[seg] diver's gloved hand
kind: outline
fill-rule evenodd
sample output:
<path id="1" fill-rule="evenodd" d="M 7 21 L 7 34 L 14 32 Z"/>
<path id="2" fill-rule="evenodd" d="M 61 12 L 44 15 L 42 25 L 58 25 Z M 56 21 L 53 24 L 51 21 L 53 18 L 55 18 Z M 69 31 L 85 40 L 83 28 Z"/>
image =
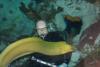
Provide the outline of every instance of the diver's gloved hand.
<path id="1" fill-rule="evenodd" d="M 68 67 L 75 67 L 80 60 L 81 54 L 79 51 L 76 51 L 72 53 L 71 59 L 68 65 Z"/>
<path id="2" fill-rule="evenodd" d="M 33 10 L 31 6 L 33 5 L 29 5 L 27 8 L 26 5 L 22 2 L 21 1 L 19 8 L 21 12 L 25 14 L 28 18 L 32 20 L 35 19 L 35 20 L 40 19 L 40 17 L 35 10 Z"/>
<path id="3" fill-rule="evenodd" d="M 69 66 L 65 63 L 62 64 L 57 67 L 67 67 Z"/>
<path id="4" fill-rule="evenodd" d="M 27 14 L 25 13 L 29 12 L 29 11 L 28 7 L 27 9 L 24 3 L 22 2 L 21 1 L 19 9 L 24 13 Z"/>

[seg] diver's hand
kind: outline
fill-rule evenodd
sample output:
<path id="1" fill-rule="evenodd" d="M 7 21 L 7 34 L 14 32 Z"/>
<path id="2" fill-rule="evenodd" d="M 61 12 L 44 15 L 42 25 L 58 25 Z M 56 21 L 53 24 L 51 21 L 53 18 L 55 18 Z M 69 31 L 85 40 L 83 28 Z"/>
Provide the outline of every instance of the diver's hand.
<path id="1" fill-rule="evenodd" d="M 57 67 L 67 67 L 69 66 L 65 63 L 62 64 Z"/>
<path id="2" fill-rule="evenodd" d="M 19 8 L 21 12 L 25 14 L 28 18 L 32 20 L 36 19 L 40 19 L 40 16 L 37 15 L 36 11 L 33 10 L 30 6 L 26 7 L 26 5 L 22 2 L 21 1 Z"/>
<path id="3" fill-rule="evenodd" d="M 79 51 L 76 51 L 72 53 L 71 59 L 68 65 L 68 67 L 75 67 L 80 60 L 81 54 Z"/>
<path id="4" fill-rule="evenodd" d="M 24 3 L 22 2 L 21 1 L 19 8 L 21 12 L 25 13 L 29 12 L 29 11 L 28 7 L 27 9 Z"/>

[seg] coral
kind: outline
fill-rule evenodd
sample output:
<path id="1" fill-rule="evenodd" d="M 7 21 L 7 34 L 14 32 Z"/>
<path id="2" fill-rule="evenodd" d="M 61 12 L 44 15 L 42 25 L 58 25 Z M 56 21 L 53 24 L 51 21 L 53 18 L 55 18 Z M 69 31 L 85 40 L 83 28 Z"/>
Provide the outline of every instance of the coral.
<path id="1" fill-rule="evenodd" d="M 100 32 L 100 27 L 99 29 L 100 25 L 100 21 L 99 21 L 97 22 L 96 22 L 86 29 L 81 36 L 79 46 L 80 50 L 81 49 L 86 45 L 84 44 L 89 44 L 93 46 L 95 43 L 97 37 L 99 36 Z"/>

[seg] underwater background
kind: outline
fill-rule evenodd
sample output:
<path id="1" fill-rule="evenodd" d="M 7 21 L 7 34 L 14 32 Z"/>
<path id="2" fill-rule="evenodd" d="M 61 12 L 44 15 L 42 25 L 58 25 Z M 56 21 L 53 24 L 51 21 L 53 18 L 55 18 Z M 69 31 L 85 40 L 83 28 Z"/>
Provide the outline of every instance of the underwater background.
<path id="1" fill-rule="evenodd" d="M 80 36 L 81 38 L 83 34 L 84 36 L 83 31 L 84 31 L 93 24 L 97 21 L 99 20 L 100 14 L 100 0 L 69 0 L 0 0 L 0 52 L 1 52 L 11 43 L 23 38 L 30 37 L 34 35 L 36 31 L 36 25 L 35 27 L 36 21 L 29 17 L 31 15 L 27 16 L 26 17 L 25 13 L 20 10 L 21 3 L 23 2 L 26 6 L 27 7 L 29 7 L 29 5 L 34 4 L 30 7 L 33 7 L 31 8 L 37 11 L 37 15 L 38 13 L 42 19 L 48 19 L 47 22 L 49 23 L 48 25 L 50 28 L 53 27 L 53 22 L 56 25 L 59 31 L 63 31 L 64 30 L 66 26 L 64 25 L 66 25 L 64 20 L 64 18 L 62 18 L 62 15 L 67 15 L 79 17 L 82 21 L 82 26 L 79 34 L 75 35 L 72 39 L 72 44 L 76 46 L 79 42 L 80 45 L 80 41 L 82 43 L 80 40 Z M 43 2 L 47 5 L 50 4 L 50 6 L 46 8 L 48 8 L 48 10 L 52 8 L 53 9 L 58 9 L 56 8 L 60 7 L 58 11 L 58 13 L 54 13 L 52 12 L 56 10 L 51 10 L 51 15 L 49 19 L 47 18 L 48 16 L 47 14 L 49 13 L 42 12 L 42 9 L 40 10 L 41 5 L 38 4 L 40 3 Z M 28 57 L 24 57 L 20 59 L 19 60 L 14 62 L 11 67 L 22 67 L 21 65 L 23 65 L 23 67 L 27 67 L 25 66 L 26 62 L 28 65 L 27 59 L 28 61 L 30 56 L 26 56 Z M 98 42 L 96 43 L 100 43 L 99 41 L 100 41 L 100 27 L 96 27 L 99 28 L 98 30 L 99 32 L 98 39 L 94 39 Z M 100 25 L 100 21 L 98 22 L 99 24 L 97 25 Z M 83 66 L 86 67 L 90 67 L 88 66 Z M 52 31 L 51 29 L 48 30 Z M 53 8 L 52 6 L 53 3 Z M 97 29 L 93 29 L 96 30 L 97 30 Z M 63 12 L 62 10 L 63 8 Z M 47 16 L 45 16 L 46 14 Z M 85 42 L 84 40 L 83 42 Z"/>

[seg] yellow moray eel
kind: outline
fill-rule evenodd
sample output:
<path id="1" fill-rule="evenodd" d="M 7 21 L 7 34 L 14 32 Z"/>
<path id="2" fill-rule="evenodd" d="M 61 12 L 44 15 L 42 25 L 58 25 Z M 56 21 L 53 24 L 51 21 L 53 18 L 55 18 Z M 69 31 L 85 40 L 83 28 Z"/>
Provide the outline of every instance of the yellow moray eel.
<path id="1" fill-rule="evenodd" d="M 59 55 L 71 52 L 73 51 L 71 46 L 62 41 L 63 42 L 51 42 L 43 41 L 42 39 L 35 37 L 32 37 L 28 38 L 22 39 L 11 44 L 0 54 L 0 67 L 8 67 L 9 64 L 16 59 L 25 55 L 27 55 L 33 53 L 40 53 L 46 55 L 54 56 L 55 55 Z"/>

